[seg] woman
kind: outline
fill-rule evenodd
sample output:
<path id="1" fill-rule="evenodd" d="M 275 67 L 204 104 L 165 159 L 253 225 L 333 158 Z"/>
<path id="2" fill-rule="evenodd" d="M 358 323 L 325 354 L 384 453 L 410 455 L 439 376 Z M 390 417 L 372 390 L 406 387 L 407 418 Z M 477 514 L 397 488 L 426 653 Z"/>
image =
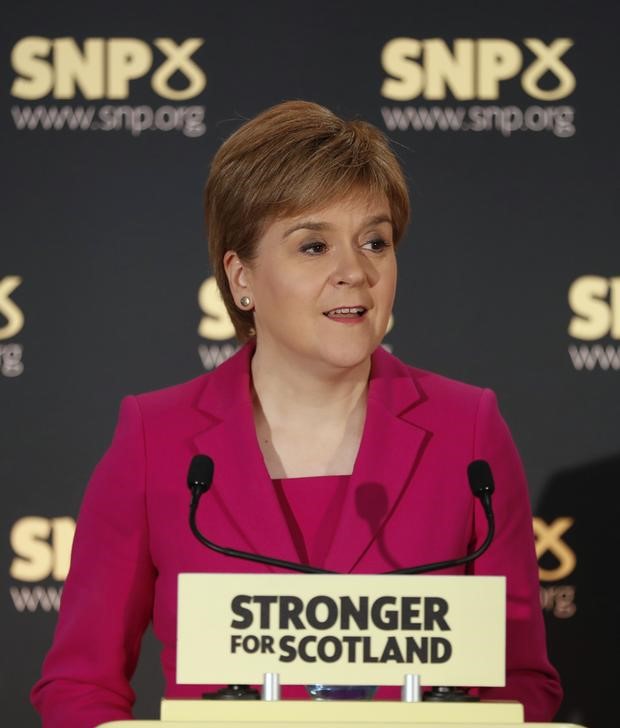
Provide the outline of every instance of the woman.
<path id="1" fill-rule="evenodd" d="M 243 349 L 213 372 L 177 387 L 124 399 L 113 443 L 93 475 L 82 506 L 56 636 L 32 698 L 48 726 L 86 726 L 130 716 L 134 696 L 129 683 L 138 655 L 141 637 L 151 618 L 161 645 L 167 697 L 199 696 L 205 687 L 175 684 L 176 579 L 179 572 L 266 571 L 265 567 L 209 552 L 196 542 L 187 525 L 186 469 L 194 453 L 207 453 L 216 461 L 214 483 L 198 514 L 198 526 L 218 543 L 343 572 L 372 573 L 459 556 L 480 544 L 486 533 L 485 519 L 467 487 L 466 466 L 473 458 L 487 459 L 495 474 L 497 535 L 490 549 L 470 569 L 475 574 L 506 574 L 508 587 L 507 687 L 479 690 L 482 697 L 521 699 L 529 720 L 550 720 L 562 691 L 546 656 L 527 488 L 518 455 L 491 392 L 406 366 L 379 347 L 389 322 L 396 287 L 396 246 L 408 221 L 409 203 L 402 172 L 383 135 L 368 123 L 343 121 L 328 110 L 307 102 L 289 102 L 273 107 L 241 127 L 217 152 L 206 188 L 206 216 L 212 265 Z M 378 696 L 396 696 L 383 688 Z M 291 687 L 283 695 L 300 695 Z"/>

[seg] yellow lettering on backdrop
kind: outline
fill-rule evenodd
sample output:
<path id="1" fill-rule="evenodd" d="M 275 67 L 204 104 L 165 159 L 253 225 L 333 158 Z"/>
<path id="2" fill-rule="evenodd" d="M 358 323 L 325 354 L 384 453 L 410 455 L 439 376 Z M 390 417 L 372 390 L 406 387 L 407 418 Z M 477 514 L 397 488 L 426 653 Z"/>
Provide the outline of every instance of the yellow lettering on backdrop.
<path id="1" fill-rule="evenodd" d="M 179 46 L 171 38 L 157 38 L 154 42 L 155 46 L 168 57 L 153 75 L 151 83 L 152 87 L 160 96 L 173 100 L 185 100 L 196 96 L 204 90 L 207 82 L 206 75 L 191 58 L 191 55 L 203 45 L 205 39 L 195 38 L 188 38 Z M 168 82 L 172 75 L 178 71 L 186 75 L 188 86 L 180 91 L 169 86 Z"/>
<path id="2" fill-rule="evenodd" d="M 199 306 L 205 315 L 199 323 L 198 331 L 201 337 L 217 341 L 230 339 L 235 336 L 235 330 L 214 277 L 212 276 L 204 281 L 199 290 L 198 295 Z"/>
<path id="3" fill-rule="evenodd" d="M 10 534 L 10 541 L 13 551 L 17 556 L 13 559 L 10 569 L 10 574 L 12 578 L 22 581 L 39 581 L 49 576 L 53 568 L 53 551 L 51 546 L 47 541 L 51 532 L 51 522 L 48 518 L 36 517 L 24 517 L 14 524 Z"/>
<path id="4" fill-rule="evenodd" d="M 4 316 L 8 321 L 5 325 L 0 327 L 0 340 L 10 338 L 14 336 L 23 328 L 24 322 L 24 316 L 20 308 L 11 300 L 10 295 L 22 282 L 22 278 L 18 276 L 5 276 L 0 282 L 0 315 Z"/>
<path id="5" fill-rule="evenodd" d="M 54 58 L 55 72 L 54 97 L 61 99 L 69 99 L 74 97 L 78 88 L 86 99 L 98 99 L 104 96 L 104 64 L 105 42 L 103 38 L 89 38 L 84 41 L 82 52 L 73 38 L 59 38 L 54 41 Z"/>
<path id="6" fill-rule="evenodd" d="M 545 569 L 539 566 L 539 578 L 543 581 L 554 581 L 562 579 L 571 574 L 576 565 L 576 557 L 571 548 L 563 541 L 562 537 L 574 523 L 574 519 L 569 517 L 558 517 L 552 523 L 548 524 L 541 518 L 535 517 L 533 521 L 533 528 L 536 541 L 535 548 L 538 561 L 547 551 L 551 552 L 558 562 L 558 566 L 554 569 Z"/>
<path id="7" fill-rule="evenodd" d="M 20 74 L 13 82 L 11 89 L 11 95 L 18 98 L 33 100 L 41 98 L 50 93 L 53 87 L 54 79 L 52 66 L 45 58 L 49 55 L 52 45 L 50 39 L 36 36 L 24 37 L 15 44 L 11 52 L 11 63 L 15 72 Z"/>
<path id="8" fill-rule="evenodd" d="M 575 43 L 569 38 L 557 38 L 548 46 L 539 39 L 533 38 L 525 38 L 524 43 L 538 58 L 527 68 L 522 77 L 521 81 L 523 89 L 531 96 L 538 99 L 548 101 L 560 99 L 569 95 L 576 87 L 575 76 L 559 58 Z M 547 72 L 551 72 L 558 78 L 558 84 L 554 89 L 546 90 L 539 87 L 538 82 Z"/>
<path id="9" fill-rule="evenodd" d="M 27 516 L 16 521 L 11 530 L 10 537 L 11 547 L 16 555 L 10 566 L 10 576 L 17 580 L 28 582 L 41 581 L 51 575 L 55 580 L 62 581 L 66 578 L 69 569 L 71 549 L 75 530 L 75 520 L 69 517 L 64 517 L 51 519 L 35 516 Z"/>
<path id="10" fill-rule="evenodd" d="M 499 82 L 514 77 L 522 67 L 522 52 L 514 42 L 504 39 L 479 39 L 478 44 L 478 98 L 488 100 L 499 98 Z"/>
<path id="11" fill-rule="evenodd" d="M 462 100 L 474 98 L 474 41 L 470 39 L 455 39 L 454 44 L 454 51 L 452 52 L 444 40 L 437 38 L 424 41 L 424 64 L 427 76 L 426 85 L 424 96 L 428 99 L 445 99 L 447 85 L 455 98 Z"/>
<path id="12" fill-rule="evenodd" d="M 576 315 L 572 317 L 569 324 L 568 333 L 575 338 L 585 340 L 595 340 L 607 335 L 612 327 L 612 309 L 605 299 L 610 289 L 610 281 L 602 276 L 587 275 L 576 279 L 569 288 L 568 297 L 569 304 L 572 310 Z M 620 291 L 618 285 L 620 278 L 611 279 L 614 284 L 614 299 L 618 298 L 615 291 Z M 613 328 L 616 332 L 620 327 L 620 323 Z M 620 320 L 620 316 L 616 317 Z"/>
<path id="13" fill-rule="evenodd" d="M 152 64 L 152 51 L 148 44 L 141 40 L 133 38 L 114 38 L 109 40 L 108 47 L 107 69 L 108 81 L 107 96 L 111 99 L 126 99 L 129 95 L 129 81 L 139 78 L 148 72 Z"/>
<path id="14" fill-rule="evenodd" d="M 384 46 L 381 56 L 382 65 L 385 71 L 393 77 L 385 79 L 382 85 L 381 93 L 384 97 L 399 101 L 411 100 L 421 94 L 424 88 L 425 79 L 424 72 L 420 65 L 413 60 L 420 57 L 422 45 L 418 40 L 411 38 L 399 37 L 391 40 Z"/>

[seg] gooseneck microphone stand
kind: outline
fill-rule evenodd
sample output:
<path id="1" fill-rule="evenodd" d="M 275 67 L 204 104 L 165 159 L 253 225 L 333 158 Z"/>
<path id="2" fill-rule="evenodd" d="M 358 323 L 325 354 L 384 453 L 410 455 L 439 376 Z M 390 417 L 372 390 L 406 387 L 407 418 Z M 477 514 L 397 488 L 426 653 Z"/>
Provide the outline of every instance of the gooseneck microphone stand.
<path id="1" fill-rule="evenodd" d="M 196 515 L 201 496 L 210 489 L 213 480 L 214 466 L 213 460 L 208 455 L 195 455 L 191 462 L 187 478 L 187 483 L 192 495 L 190 506 L 189 524 L 193 534 L 199 542 L 211 550 L 235 558 L 264 564 L 270 566 L 303 573 L 332 574 L 336 572 L 301 563 L 284 560 L 273 557 L 222 546 L 207 539 L 199 530 L 196 523 Z M 491 499 L 494 489 L 494 485 L 490 467 L 485 460 L 476 460 L 468 465 L 468 479 L 473 495 L 481 501 L 487 521 L 487 535 L 481 546 L 472 553 L 458 558 L 389 571 L 383 573 L 406 575 L 420 574 L 466 564 L 478 558 L 487 550 L 494 536 L 495 527 Z"/>

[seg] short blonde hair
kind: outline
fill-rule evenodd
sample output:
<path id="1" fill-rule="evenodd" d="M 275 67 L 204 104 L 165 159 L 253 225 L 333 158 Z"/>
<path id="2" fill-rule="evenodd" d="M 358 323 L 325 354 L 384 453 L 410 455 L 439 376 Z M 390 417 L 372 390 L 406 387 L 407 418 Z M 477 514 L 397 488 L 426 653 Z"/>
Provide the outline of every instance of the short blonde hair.
<path id="1" fill-rule="evenodd" d="M 410 209 L 408 192 L 402 169 L 384 134 L 371 124 L 360 120 L 346 121 L 321 105 L 304 101 L 288 101 L 272 107 L 245 123 L 223 143 L 213 159 L 205 191 L 205 216 L 211 265 L 239 341 L 246 341 L 254 335 L 253 313 L 239 309 L 231 293 L 223 262 L 226 251 L 235 251 L 242 261 L 250 263 L 256 254 L 256 244 L 266 224 L 278 218 L 297 215 L 360 192 L 385 195 L 390 206 L 395 244 L 401 239 L 409 218 Z"/>

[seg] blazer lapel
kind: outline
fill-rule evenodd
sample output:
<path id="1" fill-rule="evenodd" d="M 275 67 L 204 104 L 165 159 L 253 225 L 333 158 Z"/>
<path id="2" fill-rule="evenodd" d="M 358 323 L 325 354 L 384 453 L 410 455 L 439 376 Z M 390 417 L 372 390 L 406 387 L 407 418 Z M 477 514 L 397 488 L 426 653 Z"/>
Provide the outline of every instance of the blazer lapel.
<path id="1" fill-rule="evenodd" d="M 221 545 L 296 562 L 298 558 L 283 512 L 279 504 L 256 437 L 251 400 L 250 361 L 254 347 L 247 345 L 211 373 L 197 404 L 198 408 L 211 418 L 211 424 L 193 439 L 197 452 L 213 456 L 215 465 L 213 485 L 210 492 L 204 497 L 223 511 L 233 531 L 237 531 L 233 541 Z M 211 507 L 206 502 L 201 507 L 207 511 Z"/>
<path id="2" fill-rule="evenodd" d="M 413 420 L 412 410 L 426 399 L 423 391 L 412 377 L 409 369 L 382 349 L 378 349 L 373 356 L 365 426 L 358 454 L 337 529 L 324 568 L 344 573 L 351 571 L 363 557 L 387 523 L 405 491 L 410 485 L 413 475 L 431 435 L 427 430 L 416 425 Z M 394 564 L 391 568 L 398 568 L 399 564 Z M 386 564 L 386 571 L 392 565 Z"/>

